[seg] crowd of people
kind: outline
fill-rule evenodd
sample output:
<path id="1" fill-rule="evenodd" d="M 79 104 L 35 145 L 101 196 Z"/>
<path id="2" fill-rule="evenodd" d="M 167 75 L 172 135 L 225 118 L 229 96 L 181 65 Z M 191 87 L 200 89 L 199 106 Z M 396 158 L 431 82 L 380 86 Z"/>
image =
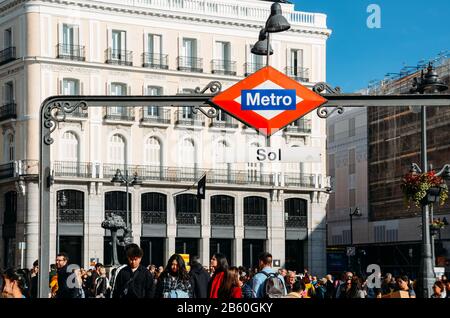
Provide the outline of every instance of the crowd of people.
<path id="1" fill-rule="evenodd" d="M 251 298 L 295 298 L 330 299 L 382 298 L 401 291 L 404 298 L 415 298 L 416 282 L 411 280 L 405 275 L 396 277 L 389 273 L 384 274 L 380 285 L 369 284 L 368 280 L 357 276 L 351 272 L 345 272 L 338 278 L 328 275 L 319 279 L 306 270 L 300 273 L 282 268 L 277 270 L 272 267 L 272 254 L 265 252 L 259 256 L 258 267 L 252 269 L 230 266 L 225 255 L 217 253 L 212 256 L 209 266 L 203 266 L 194 255 L 187 265 L 179 254 L 174 254 L 169 258 L 166 267 L 151 265 L 146 267 L 141 264 L 143 251 L 137 244 L 130 244 L 126 249 L 128 264 L 113 268 L 107 274 L 107 268 L 98 262 L 93 269 L 87 270 L 70 264 L 68 255 L 60 252 L 50 270 L 49 285 L 51 292 L 49 296 L 53 298 L 213 298 L 228 299 Z M 32 270 L 11 268 L 0 272 L 1 298 L 37 298 L 39 267 L 38 262 L 34 261 Z M 443 276 L 433 284 L 433 298 L 450 298 L 450 280 Z"/>

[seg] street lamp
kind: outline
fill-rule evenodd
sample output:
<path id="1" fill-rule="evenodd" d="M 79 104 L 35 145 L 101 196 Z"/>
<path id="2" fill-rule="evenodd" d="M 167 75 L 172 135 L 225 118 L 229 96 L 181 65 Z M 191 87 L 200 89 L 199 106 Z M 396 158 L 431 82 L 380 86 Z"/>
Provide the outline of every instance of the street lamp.
<path id="1" fill-rule="evenodd" d="M 116 172 L 111 181 L 115 186 L 119 186 L 125 184 L 126 188 L 126 226 L 129 231 L 126 232 L 129 237 L 127 238 L 131 243 L 132 241 L 132 235 L 130 230 L 129 209 L 129 201 L 128 197 L 129 187 L 130 185 L 136 188 L 141 186 L 142 185 L 142 181 L 138 176 L 137 172 L 136 171 L 132 177 L 128 177 L 128 169 L 125 169 L 125 175 L 123 175 L 120 169 L 117 169 Z"/>
<path id="2" fill-rule="evenodd" d="M 60 219 L 59 210 L 60 208 L 64 208 L 67 204 L 68 201 L 64 191 L 62 190 L 57 192 L 57 200 L 56 219 L 56 253 L 59 254 L 60 250 L 59 224 Z"/>
<path id="3" fill-rule="evenodd" d="M 273 3 L 271 6 L 271 13 L 269 17 L 266 22 L 265 27 L 260 32 L 259 39 L 254 46 L 251 51 L 253 54 L 260 55 L 267 55 L 267 66 L 269 66 L 269 56 L 273 54 L 273 51 L 270 44 L 270 33 L 276 33 L 285 31 L 290 28 L 290 24 L 282 14 L 281 4 L 277 3 Z"/>
<path id="4" fill-rule="evenodd" d="M 362 214 L 359 208 L 357 206 L 353 212 L 351 208 L 350 209 L 350 214 L 349 212 L 350 220 L 350 247 L 354 248 L 353 247 L 353 217 L 355 216 L 359 217 L 363 215 Z M 351 271 L 352 266 L 351 257 L 350 253 L 348 253 L 348 262 L 349 268 Z"/>
<path id="5" fill-rule="evenodd" d="M 422 291 L 423 298 L 430 298 L 432 294 L 432 287 L 434 283 L 434 268 L 432 261 L 432 257 L 429 214 L 430 209 L 429 204 L 425 202 L 422 206 L 422 254 L 420 266 L 419 280 Z M 434 68 L 432 63 L 429 63 L 426 75 L 422 69 L 420 78 L 414 78 L 413 88 L 411 89 L 411 93 L 428 94 L 432 94 L 441 92 L 447 90 L 448 86 L 443 83 L 439 78 Z M 421 106 L 421 153 L 422 171 L 417 164 L 412 164 L 412 172 L 417 172 L 419 171 L 424 173 L 428 172 L 427 145 L 427 127 L 426 106 Z M 444 167 L 440 173 L 441 174 L 448 173 L 448 168 Z"/>

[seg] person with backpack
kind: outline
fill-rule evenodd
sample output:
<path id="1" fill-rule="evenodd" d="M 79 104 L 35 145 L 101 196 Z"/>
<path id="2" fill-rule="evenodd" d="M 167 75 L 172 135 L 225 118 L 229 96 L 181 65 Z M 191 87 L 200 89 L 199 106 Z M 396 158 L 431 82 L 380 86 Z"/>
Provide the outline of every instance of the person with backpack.
<path id="1" fill-rule="evenodd" d="M 185 263 L 181 255 L 177 254 L 173 254 L 168 261 L 167 265 L 165 269 L 159 278 L 155 294 L 155 298 L 192 298 L 192 290 L 191 281 L 188 273 L 186 267 Z"/>
<path id="2" fill-rule="evenodd" d="M 267 252 L 263 252 L 259 257 L 259 270 L 253 278 L 252 289 L 253 298 L 280 298 L 286 296 L 287 292 L 284 280 L 282 276 L 275 271 L 272 267 L 272 255 Z"/>
<path id="3" fill-rule="evenodd" d="M 151 275 L 145 267 L 141 263 L 143 255 L 143 250 L 136 244 L 129 244 L 126 248 L 126 253 L 128 261 L 128 265 L 120 269 L 119 273 L 116 273 L 112 295 L 112 298 L 153 298 L 153 279 Z"/>

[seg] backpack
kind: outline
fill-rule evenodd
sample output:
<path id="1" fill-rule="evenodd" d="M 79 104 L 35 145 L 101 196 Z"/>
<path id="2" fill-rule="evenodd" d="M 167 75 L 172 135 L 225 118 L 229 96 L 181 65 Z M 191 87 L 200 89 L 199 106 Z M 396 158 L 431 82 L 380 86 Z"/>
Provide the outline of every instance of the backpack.
<path id="1" fill-rule="evenodd" d="M 189 298 L 189 296 L 188 292 L 184 291 L 180 289 L 175 289 L 177 290 L 172 290 L 169 292 L 164 293 L 164 298 Z"/>
<path id="2" fill-rule="evenodd" d="M 275 273 L 267 273 L 263 271 L 262 272 L 265 276 L 266 274 L 266 279 L 263 284 L 262 289 L 263 287 L 263 298 L 280 298 L 286 295 L 285 287 L 284 286 L 283 282 L 279 276 Z"/>

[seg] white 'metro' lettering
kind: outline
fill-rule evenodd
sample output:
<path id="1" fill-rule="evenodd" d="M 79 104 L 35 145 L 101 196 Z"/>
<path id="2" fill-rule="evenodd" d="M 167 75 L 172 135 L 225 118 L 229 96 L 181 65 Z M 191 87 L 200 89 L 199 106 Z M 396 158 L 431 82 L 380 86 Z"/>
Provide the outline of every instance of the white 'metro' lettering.
<path id="1" fill-rule="evenodd" d="M 261 97 L 259 91 L 252 96 L 254 94 L 248 93 L 246 94 L 247 100 L 247 105 L 254 105 L 252 106 L 259 105 L 263 106 L 276 105 L 281 105 L 279 104 L 290 105 L 292 102 L 292 98 L 289 96 L 278 96 L 273 93 L 269 96 L 265 96 Z"/>

